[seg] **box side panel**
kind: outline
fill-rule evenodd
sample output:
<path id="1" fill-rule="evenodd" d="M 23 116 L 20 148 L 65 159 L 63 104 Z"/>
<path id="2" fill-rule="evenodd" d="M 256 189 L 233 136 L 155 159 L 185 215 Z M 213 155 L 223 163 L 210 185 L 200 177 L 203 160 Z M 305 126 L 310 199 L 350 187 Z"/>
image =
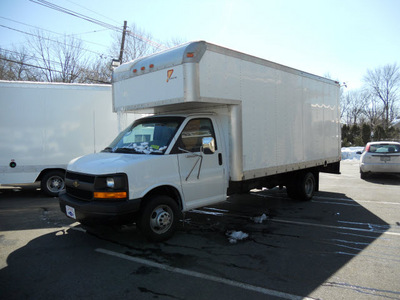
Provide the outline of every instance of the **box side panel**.
<path id="1" fill-rule="evenodd" d="M 341 138 L 340 121 L 340 117 L 339 88 L 331 85 L 325 85 L 324 110 L 324 126 L 325 132 L 324 134 L 325 138 L 324 142 L 325 156 L 328 157 L 338 157 L 340 160 L 341 154 Z"/>
<path id="2" fill-rule="evenodd" d="M 67 86 L 52 88 L 48 86 L 37 86 L 28 85 L 17 87 L 13 86 L 7 87 L 2 86 L 0 96 L 0 159 L 0 183 L 23 183 L 29 181 L 24 181 L 21 174 L 30 173 L 33 178 L 44 168 L 65 167 L 71 159 L 82 155 L 100 151 L 106 147 L 118 133 L 118 126 L 117 114 L 112 112 L 111 86 L 98 89 Z M 11 169 L 9 165 L 12 159 L 16 161 L 17 167 Z"/>
<path id="3" fill-rule="evenodd" d="M 303 96 L 305 100 L 304 107 L 304 138 L 305 160 L 325 159 L 327 158 L 340 157 L 340 138 L 339 115 L 338 88 L 332 85 L 322 84 L 314 80 L 309 79 L 304 81 L 304 91 Z"/>
<path id="4" fill-rule="evenodd" d="M 260 65 L 256 65 L 249 62 L 242 62 L 242 77 L 243 103 L 243 138 L 244 160 L 244 172 L 264 168 L 274 168 L 304 161 L 303 134 L 303 120 L 302 77 L 294 74 Z"/>
<path id="5" fill-rule="evenodd" d="M 304 161 L 303 138 L 304 138 L 303 125 L 303 104 L 302 89 L 303 77 L 296 75 L 295 74 L 277 70 L 277 83 L 276 87 L 277 91 L 277 101 L 275 118 L 277 123 L 277 138 L 276 145 L 277 155 L 276 166 L 283 166 L 298 162 Z"/>
<path id="6" fill-rule="evenodd" d="M 243 97 L 242 109 L 243 113 L 242 121 L 243 125 L 243 167 L 244 171 L 253 169 L 257 166 L 260 167 L 271 166 L 277 163 L 278 156 L 277 147 L 278 136 L 277 131 L 278 125 L 276 115 L 277 105 L 276 82 L 276 70 L 248 62 L 242 60 L 242 69 L 241 86 Z"/>
<path id="7" fill-rule="evenodd" d="M 324 98 L 323 91 L 323 87 L 313 80 L 304 80 L 303 87 L 303 97 L 304 101 L 303 108 L 304 116 L 303 123 L 305 135 L 304 138 L 304 143 L 305 161 L 309 160 L 322 158 L 325 156 L 324 149 L 324 123 L 323 119 L 324 115 L 323 108 Z"/>
<path id="8" fill-rule="evenodd" d="M 338 118 L 337 93 L 338 87 L 332 82 L 321 80 L 316 76 L 301 75 L 300 72 L 287 72 L 285 68 L 276 67 L 272 64 L 261 64 L 249 59 L 224 55 L 216 52 L 207 51 L 199 64 L 200 80 L 200 99 L 221 99 L 242 101 L 242 131 L 243 167 L 244 179 L 274 174 L 314 166 L 329 158 L 338 160 L 340 153 L 338 146 Z"/>
<path id="9" fill-rule="evenodd" d="M 240 60 L 237 58 L 210 51 L 206 51 L 199 64 L 199 81 L 200 89 L 199 91 L 201 100 L 210 99 L 226 100 L 228 102 L 232 100 L 242 100 L 241 93 L 241 67 Z"/>

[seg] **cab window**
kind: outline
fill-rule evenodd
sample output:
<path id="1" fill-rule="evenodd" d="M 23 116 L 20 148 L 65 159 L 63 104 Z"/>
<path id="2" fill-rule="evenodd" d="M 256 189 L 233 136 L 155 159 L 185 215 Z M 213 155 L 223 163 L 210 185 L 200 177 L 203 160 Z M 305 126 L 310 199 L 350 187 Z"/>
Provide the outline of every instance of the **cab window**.
<path id="1" fill-rule="evenodd" d="M 200 118 L 194 119 L 189 121 L 182 132 L 174 148 L 173 153 L 180 153 L 185 152 L 178 149 L 180 148 L 190 152 L 200 152 L 202 145 L 202 139 L 205 137 L 213 137 L 215 141 L 215 135 L 211 120 L 207 118 Z M 216 147 L 217 150 L 217 144 Z"/>

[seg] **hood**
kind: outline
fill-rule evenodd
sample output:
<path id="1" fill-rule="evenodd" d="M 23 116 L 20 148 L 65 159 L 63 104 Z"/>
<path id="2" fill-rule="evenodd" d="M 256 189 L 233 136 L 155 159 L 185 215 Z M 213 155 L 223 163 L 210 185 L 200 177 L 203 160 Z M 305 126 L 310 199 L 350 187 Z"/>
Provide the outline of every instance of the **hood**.
<path id="1" fill-rule="evenodd" d="M 68 166 L 68 171 L 82 173 L 97 175 L 106 174 L 118 173 L 125 172 L 126 168 L 134 164 L 138 164 L 142 162 L 150 160 L 159 158 L 159 155 L 132 154 L 114 153 L 99 153 L 91 154 L 79 157 L 71 161 Z"/>

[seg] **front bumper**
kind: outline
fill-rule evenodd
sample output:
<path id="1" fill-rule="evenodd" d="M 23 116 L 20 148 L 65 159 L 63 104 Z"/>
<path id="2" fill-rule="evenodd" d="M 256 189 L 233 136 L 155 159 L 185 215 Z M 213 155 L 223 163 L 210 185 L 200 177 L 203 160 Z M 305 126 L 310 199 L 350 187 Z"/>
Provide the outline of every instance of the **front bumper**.
<path id="1" fill-rule="evenodd" d="M 125 224 L 133 223 L 135 219 L 136 213 L 140 210 L 141 199 L 118 201 L 88 201 L 80 200 L 70 196 L 65 192 L 59 193 L 59 202 L 61 211 L 68 216 L 66 206 L 73 208 L 75 212 L 74 216 L 77 221 L 89 223 L 102 223 Z"/>

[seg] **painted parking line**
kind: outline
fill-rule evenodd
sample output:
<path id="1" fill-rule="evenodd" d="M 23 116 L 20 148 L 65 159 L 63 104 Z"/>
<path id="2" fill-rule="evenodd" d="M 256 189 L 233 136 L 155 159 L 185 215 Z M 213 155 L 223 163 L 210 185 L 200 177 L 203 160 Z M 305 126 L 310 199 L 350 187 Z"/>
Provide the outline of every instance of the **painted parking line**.
<path id="1" fill-rule="evenodd" d="M 116 252 L 100 248 L 98 248 L 94 251 L 101 253 L 145 265 L 167 271 L 187 276 L 189 276 L 206 280 L 224 284 L 235 287 L 271 296 L 278 297 L 285 299 L 314 299 L 316 298 L 303 297 L 270 289 L 265 288 L 252 285 L 228 279 L 206 274 L 184 269 L 172 267 L 168 265 L 161 264 L 156 262 Z"/>
<path id="2" fill-rule="evenodd" d="M 315 195 L 311 201 L 312 202 L 319 203 L 332 204 L 349 205 L 358 206 L 357 202 L 358 203 L 372 203 L 376 204 L 395 205 L 400 205 L 400 202 L 393 202 L 374 200 L 364 200 L 345 198 L 328 197 L 324 196 Z M 285 193 L 273 194 L 264 194 L 253 192 L 249 193 L 255 196 L 265 198 L 282 199 L 286 199 L 288 198 Z"/>
<path id="3" fill-rule="evenodd" d="M 358 231 L 365 232 L 383 234 L 396 236 L 400 236 L 400 233 L 388 231 L 389 227 L 387 230 L 374 228 L 372 225 L 369 229 L 363 228 L 354 227 L 342 226 L 330 225 L 311 223 L 312 222 L 294 221 L 281 219 L 277 219 L 273 218 L 275 219 L 269 219 L 269 221 L 274 222 L 290 224 L 299 225 L 318 227 L 322 228 L 335 229 L 354 231 Z"/>

